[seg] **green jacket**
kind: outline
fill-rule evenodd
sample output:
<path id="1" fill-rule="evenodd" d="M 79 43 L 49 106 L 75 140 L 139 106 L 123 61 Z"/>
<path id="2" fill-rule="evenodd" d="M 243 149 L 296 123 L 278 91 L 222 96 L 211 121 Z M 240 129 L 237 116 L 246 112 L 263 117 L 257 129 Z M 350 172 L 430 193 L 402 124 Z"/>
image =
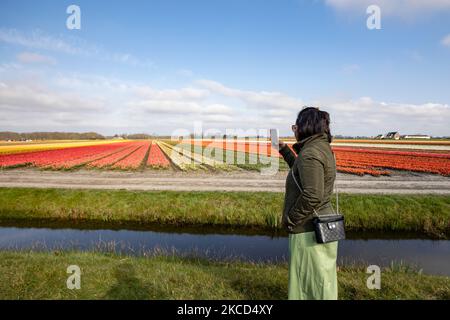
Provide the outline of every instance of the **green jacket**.
<path id="1" fill-rule="evenodd" d="M 318 215 L 332 213 L 331 200 L 336 173 L 336 166 L 334 156 L 326 134 L 316 134 L 294 144 L 293 147 L 298 156 L 287 146 L 280 149 L 280 153 L 283 157 L 293 172 L 296 179 L 302 190 L 302 192 L 297 186 L 290 171 L 286 180 L 286 189 L 282 221 L 283 227 L 290 233 L 300 233 L 312 231 L 314 230 L 312 222 L 314 215 L 314 210 Z"/>

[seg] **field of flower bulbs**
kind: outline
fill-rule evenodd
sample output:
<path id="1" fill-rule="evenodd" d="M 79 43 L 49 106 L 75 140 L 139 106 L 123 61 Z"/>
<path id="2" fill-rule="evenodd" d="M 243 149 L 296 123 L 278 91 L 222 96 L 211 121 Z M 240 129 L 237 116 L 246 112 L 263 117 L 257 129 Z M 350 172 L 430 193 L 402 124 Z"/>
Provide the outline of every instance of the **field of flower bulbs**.
<path id="1" fill-rule="evenodd" d="M 283 163 L 277 151 L 273 150 L 267 142 L 232 142 L 200 140 L 189 140 L 182 143 L 167 141 L 104 141 L 96 143 L 92 142 L 76 142 L 71 146 L 67 143 L 62 143 L 61 148 L 57 148 L 57 143 L 36 144 L 29 148 L 18 146 L 18 150 L 10 146 L 0 146 L 0 169 L 10 169 L 18 167 L 33 167 L 50 170 L 70 170 L 82 168 L 88 169 L 119 170 L 131 171 L 159 169 L 188 171 L 193 170 L 221 170 L 258 168 L 260 167 L 258 161 L 265 159 L 273 155 Z M 337 168 L 339 172 L 360 175 L 389 175 L 395 170 L 429 173 L 450 176 L 450 152 L 442 151 L 401 150 L 374 148 L 350 147 L 334 146 L 333 150 L 337 160 Z M 226 151 L 235 155 L 243 155 L 245 160 L 252 163 L 239 166 L 229 162 L 225 157 Z M 224 159 L 217 159 L 210 150 L 218 150 L 222 152 Z M 48 150 L 42 150 L 46 146 L 50 146 Z M 284 171 L 287 167 L 279 166 Z"/>
<path id="2" fill-rule="evenodd" d="M 389 150 L 372 148 L 350 147 L 332 147 L 336 157 L 337 170 L 340 172 L 359 175 L 370 175 L 377 176 L 390 174 L 392 170 L 397 170 L 438 174 L 445 176 L 450 176 L 450 152 L 433 152 L 417 150 L 406 151 L 402 150 Z M 190 141 L 193 151 L 197 145 L 203 148 L 220 148 L 226 150 L 256 154 L 260 156 L 274 156 L 281 157 L 276 150 L 272 149 L 268 143 L 264 142 L 241 142 L 227 143 L 223 141 Z M 431 145 L 436 144 L 436 141 L 430 144 Z"/>
<path id="3" fill-rule="evenodd" d="M 117 142 L 106 144 L 70 147 L 66 147 L 62 149 L 19 153 L 6 154 L 0 155 L 0 168 L 10 168 L 28 166 L 46 169 L 60 170 L 62 169 L 69 170 L 83 167 L 87 168 L 132 170 L 136 170 L 143 166 L 144 160 L 147 156 L 151 143 L 150 141 L 139 142 L 137 141 L 127 141 L 125 142 Z"/>
<path id="4" fill-rule="evenodd" d="M 450 175 L 450 153 L 433 153 L 417 151 L 399 151 L 345 148 L 335 147 L 334 150 L 336 156 L 338 171 L 345 172 L 361 175 L 365 174 L 378 175 L 387 175 L 390 173 L 387 169 L 391 169 L 418 172 L 432 173 L 446 176 Z"/>

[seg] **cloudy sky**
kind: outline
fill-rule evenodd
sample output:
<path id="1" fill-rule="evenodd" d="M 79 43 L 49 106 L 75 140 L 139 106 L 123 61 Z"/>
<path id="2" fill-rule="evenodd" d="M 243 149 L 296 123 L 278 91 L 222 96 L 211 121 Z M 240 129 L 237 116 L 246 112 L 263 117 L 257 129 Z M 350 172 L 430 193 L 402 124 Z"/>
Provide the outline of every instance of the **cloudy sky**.
<path id="1" fill-rule="evenodd" d="M 167 134 L 180 130 L 192 131 L 200 125 L 205 130 L 214 128 L 221 131 L 278 128 L 282 134 L 288 134 L 296 115 L 303 105 L 318 106 L 332 114 L 333 134 L 354 135 L 371 135 L 394 130 L 405 134 L 424 133 L 435 135 L 450 135 L 450 0 L 244 0 L 78 1 L 41 1 L 1 0 L 0 5 L 0 131 L 95 131 L 104 134 L 141 132 Z M 67 6 L 77 4 L 81 10 L 81 30 L 69 30 L 66 26 Z M 381 8 L 381 30 L 368 30 L 366 8 L 373 3 Z"/>

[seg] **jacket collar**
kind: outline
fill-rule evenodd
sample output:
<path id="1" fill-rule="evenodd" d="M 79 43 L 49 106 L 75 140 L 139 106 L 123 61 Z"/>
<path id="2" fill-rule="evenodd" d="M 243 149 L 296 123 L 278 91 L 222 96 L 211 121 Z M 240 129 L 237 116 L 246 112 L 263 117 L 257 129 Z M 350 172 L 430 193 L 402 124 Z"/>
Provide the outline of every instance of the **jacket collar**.
<path id="1" fill-rule="evenodd" d="M 319 133 L 317 134 L 316 134 L 301 140 L 295 143 L 292 147 L 297 154 L 299 153 L 302 148 L 303 148 L 308 144 L 316 140 L 322 140 L 322 139 L 328 142 L 328 139 L 326 134 L 324 133 Z"/>

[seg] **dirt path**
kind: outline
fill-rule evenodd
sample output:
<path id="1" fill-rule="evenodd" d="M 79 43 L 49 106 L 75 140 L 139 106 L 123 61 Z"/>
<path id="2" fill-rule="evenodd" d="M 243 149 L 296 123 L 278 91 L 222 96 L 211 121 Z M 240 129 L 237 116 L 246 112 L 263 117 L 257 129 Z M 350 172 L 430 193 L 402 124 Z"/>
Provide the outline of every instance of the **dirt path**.
<path id="1" fill-rule="evenodd" d="M 287 172 L 280 172 L 273 176 L 263 176 L 258 172 L 222 172 L 218 173 L 204 172 L 189 172 L 159 171 L 131 172 L 89 171 L 83 170 L 72 172 L 64 172 L 42 171 L 30 168 L 0 171 L 0 187 L 71 188 L 96 189 L 156 190 L 197 191 L 261 191 L 284 192 L 284 185 Z M 388 177 L 378 177 L 366 176 L 362 177 L 345 174 L 338 174 L 337 185 L 340 191 L 348 193 L 423 194 L 431 193 L 436 194 L 450 194 L 450 178 L 435 175 L 404 173 L 400 172 Z"/>

